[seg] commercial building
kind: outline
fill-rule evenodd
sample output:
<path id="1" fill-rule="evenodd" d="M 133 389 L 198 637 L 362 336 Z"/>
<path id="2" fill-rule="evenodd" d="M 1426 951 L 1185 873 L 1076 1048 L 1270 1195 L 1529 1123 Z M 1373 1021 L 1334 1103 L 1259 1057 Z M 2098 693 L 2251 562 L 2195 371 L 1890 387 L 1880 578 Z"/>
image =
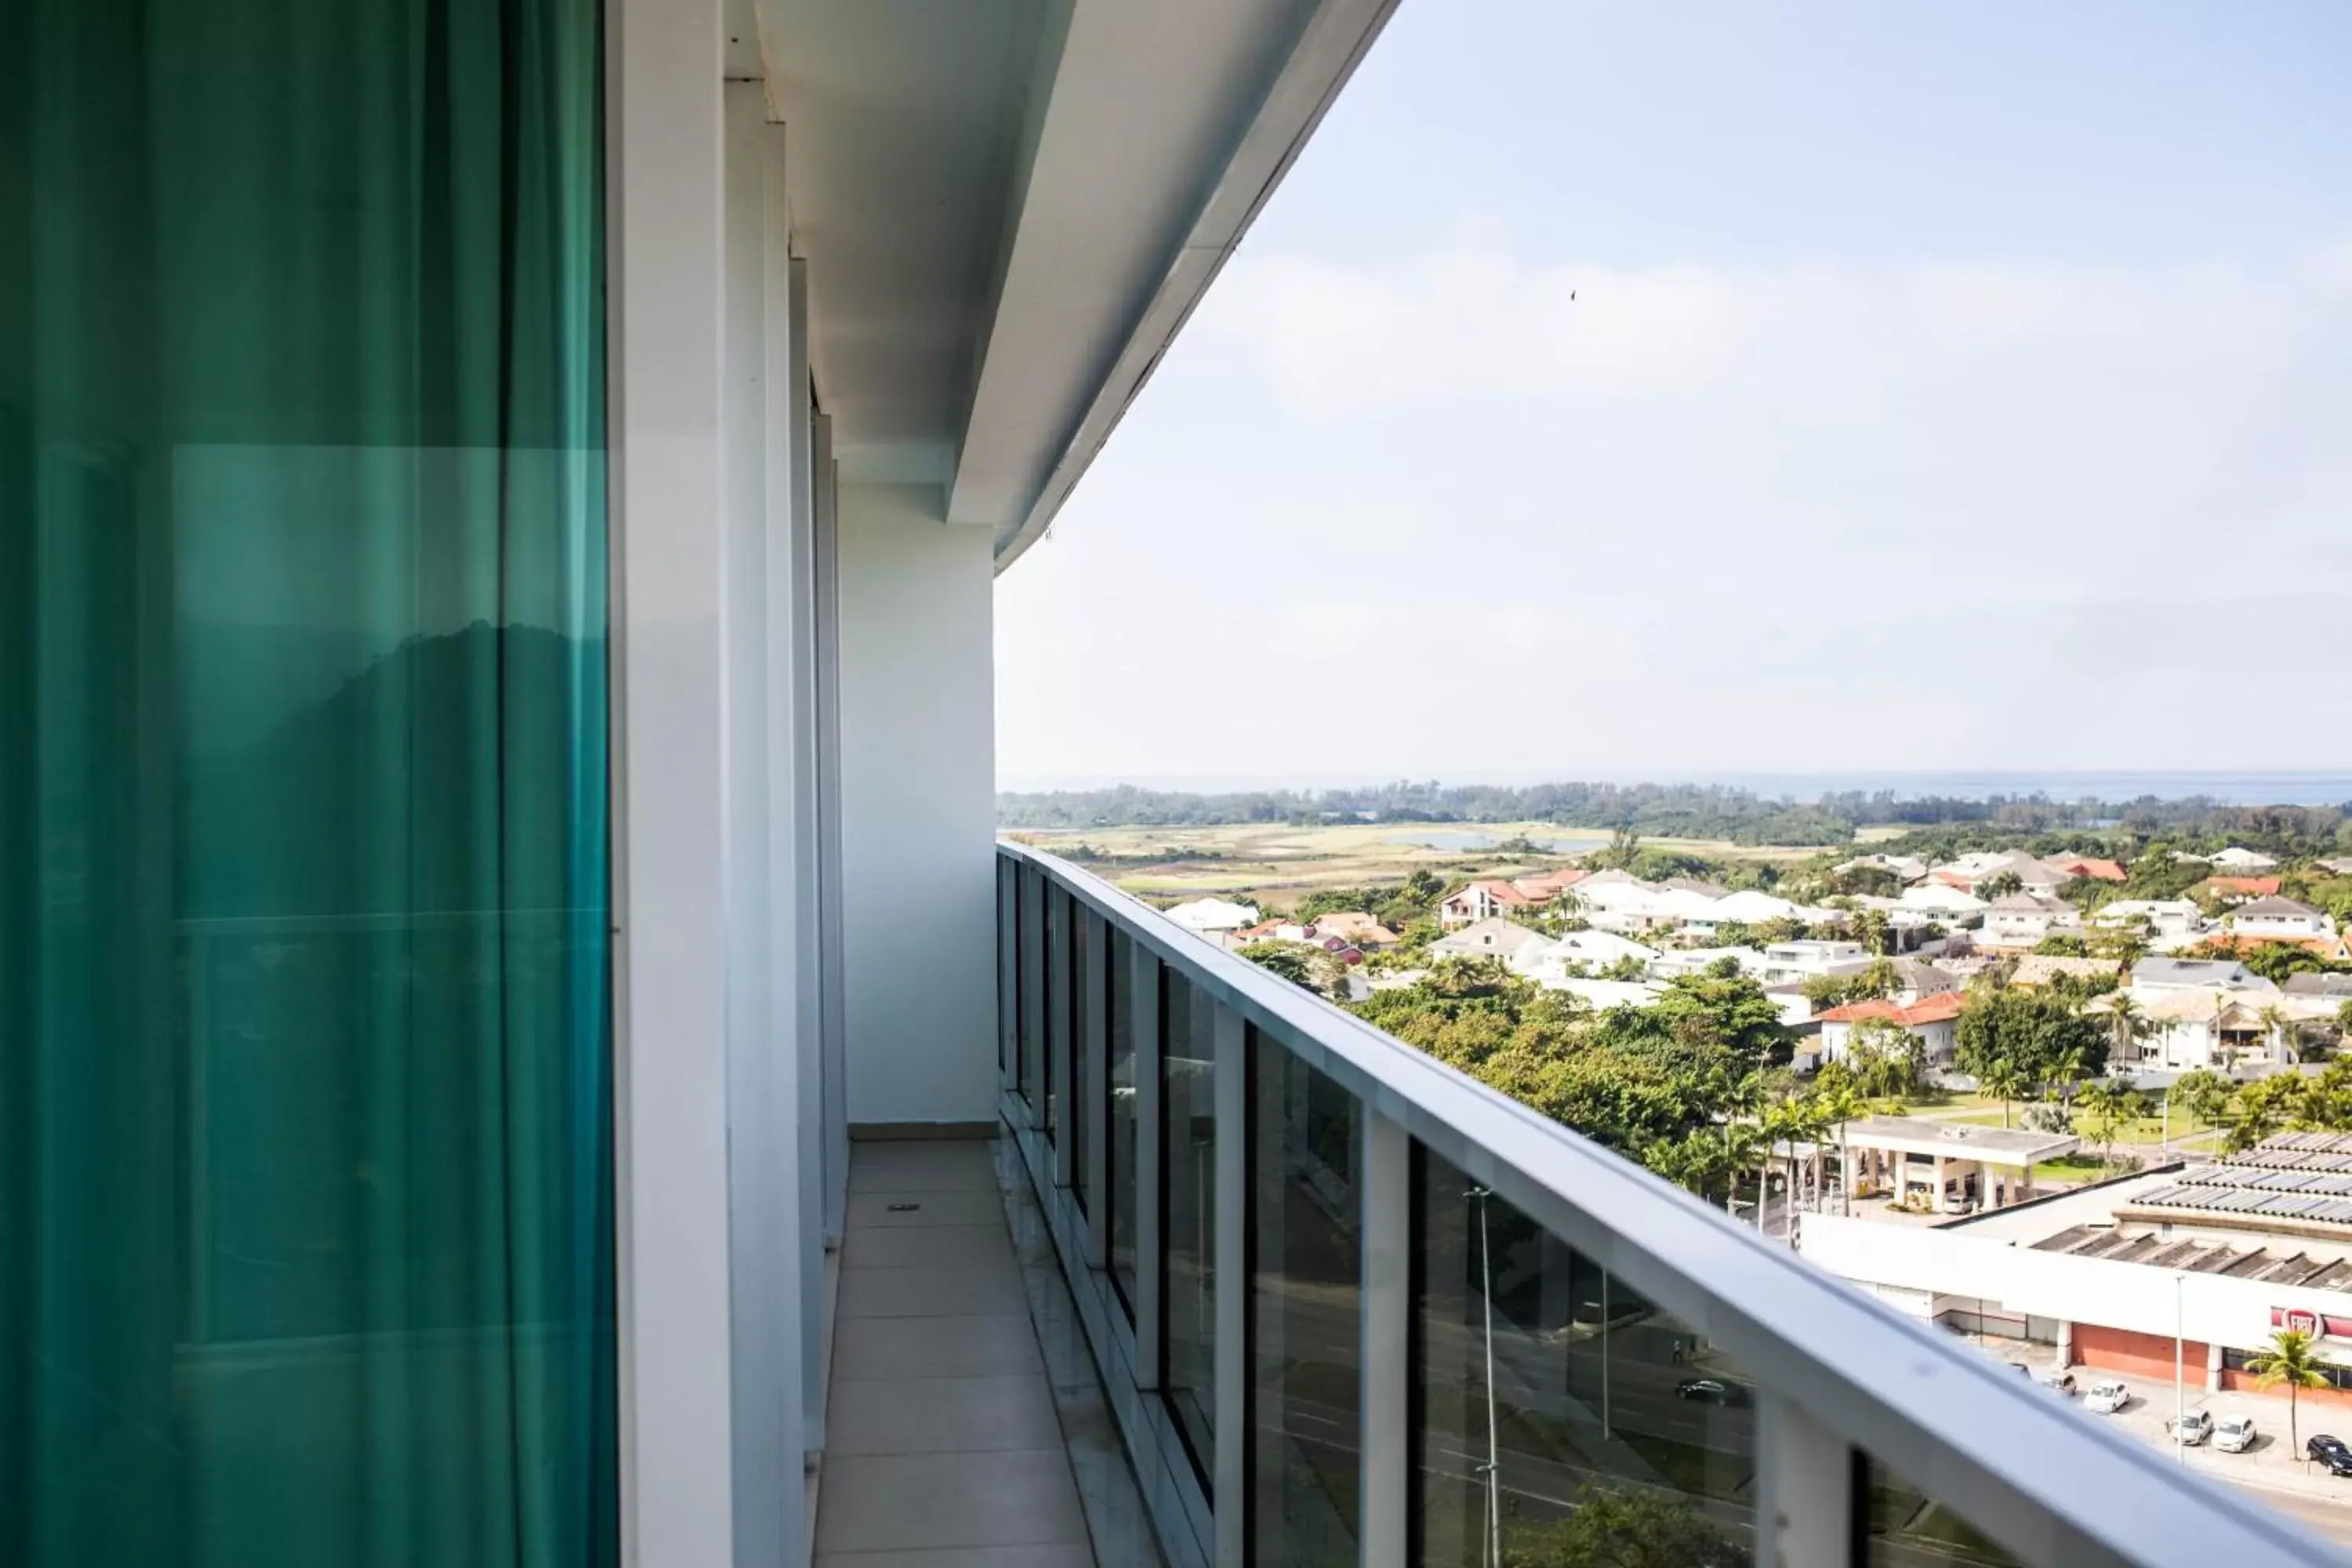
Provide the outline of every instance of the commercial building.
<path id="1" fill-rule="evenodd" d="M 1764 1563 L 1862 1563 L 1885 1541 L 1879 1500 L 1903 1489 L 2033 1563 L 2327 1562 L 2299 1529 L 2104 1436 L 1642 1170 L 993 828 L 992 583 L 1039 540 L 1387 19 L 1387 0 L 21 0 L 0 10 L 0 1560 L 14 1568 L 718 1568 L 1475 1562 L 1579 1513 L 1587 1483 L 1633 1492 Z M 1748 1400 L 1684 1397 L 1691 1355 Z"/>
<path id="2" fill-rule="evenodd" d="M 1807 1215 L 1802 1228 L 1805 1256 L 1923 1320 L 2047 1347 L 2055 1363 L 2169 1381 L 2178 1360 L 2193 1385 L 2218 1391 L 2256 1386 L 2245 1365 L 2282 1327 L 2310 1331 L 2326 1384 L 2303 1398 L 2352 1405 L 2352 1138 L 2288 1134 L 2226 1164 L 2173 1167 L 1927 1230 L 1900 1229 L 1868 1219 Z"/>

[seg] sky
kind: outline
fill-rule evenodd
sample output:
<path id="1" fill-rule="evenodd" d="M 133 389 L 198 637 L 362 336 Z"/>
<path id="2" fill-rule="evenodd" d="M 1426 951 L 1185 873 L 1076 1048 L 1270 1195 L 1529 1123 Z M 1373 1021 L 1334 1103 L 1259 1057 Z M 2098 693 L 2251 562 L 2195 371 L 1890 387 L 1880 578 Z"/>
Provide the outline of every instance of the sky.
<path id="1" fill-rule="evenodd" d="M 1406 0 L 1053 527 L 996 584 L 998 779 L 1006 787 L 1197 781 L 1328 784 L 1415 776 L 1459 782 L 1955 770 L 2352 768 L 2352 7 L 2336 0 L 1929 5 Z"/>

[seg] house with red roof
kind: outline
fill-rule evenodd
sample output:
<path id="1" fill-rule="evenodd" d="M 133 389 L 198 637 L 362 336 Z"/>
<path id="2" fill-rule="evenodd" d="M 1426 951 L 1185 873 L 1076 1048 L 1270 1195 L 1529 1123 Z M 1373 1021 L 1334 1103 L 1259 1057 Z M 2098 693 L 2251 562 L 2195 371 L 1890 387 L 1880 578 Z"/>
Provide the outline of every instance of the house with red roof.
<path id="1" fill-rule="evenodd" d="M 1507 880 L 1481 879 L 1446 898 L 1440 907 L 1441 926 L 1449 929 L 1511 912 L 1527 910 L 1544 901 L 1530 898 Z"/>
<path id="2" fill-rule="evenodd" d="M 1955 1047 L 1957 1020 L 1966 1004 L 1965 993 L 1955 990 L 1931 994 L 1908 1005 L 1875 999 L 1841 1005 L 1820 1014 L 1819 1059 L 1824 1061 L 1840 1059 L 1848 1053 L 1854 1026 L 1867 1020 L 1885 1020 L 1900 1026 L 1923 1043 L 1927 1062 L 1937 1067 L 1949 1066 Z"/>
<path id="3" fill-rule="evenodd" d="M 2124 868 L 2116 860 L 2075 855 L 2061 855 L 2046 858 L 2044 864 L 2074 878 L 2120 883 L 2127 879 Z"/>

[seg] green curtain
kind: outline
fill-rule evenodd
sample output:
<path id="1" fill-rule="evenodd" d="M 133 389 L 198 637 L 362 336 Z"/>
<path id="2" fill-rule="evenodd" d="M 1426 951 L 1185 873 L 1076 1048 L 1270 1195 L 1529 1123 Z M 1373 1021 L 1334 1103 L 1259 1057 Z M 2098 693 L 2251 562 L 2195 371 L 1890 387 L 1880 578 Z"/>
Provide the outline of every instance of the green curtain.
<path id="1" fill-rule="evenodd" d="M 0 0 L 0 1563 L 10 1566 L 581 1565 L 616 1561 L 599 15 L 595 0 Z"/>

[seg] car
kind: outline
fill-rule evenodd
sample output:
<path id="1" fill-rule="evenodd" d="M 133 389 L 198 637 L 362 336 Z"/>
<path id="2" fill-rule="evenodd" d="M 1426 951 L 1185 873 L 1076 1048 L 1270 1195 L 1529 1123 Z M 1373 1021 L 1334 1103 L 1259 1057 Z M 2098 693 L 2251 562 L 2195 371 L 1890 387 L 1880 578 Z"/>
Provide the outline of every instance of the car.
<path id="1" fill-rule="evenodd" d="M 2307 1458 L 2318 1462 L 2331 1473 L 2339 1476 L 2352 1476 L 2352 1448 L 2333 1435 L 2320 1434 L 2306 1441 L 2305 1449 Z"/>
<path id="2" fill-rule="evenodd" d="M 2221 1416 L 2215 1426 L 2213 1446 L 2221 1451 L 2233 1453 L 2242 1452 L 2251 1447 L 2258 1436 L 2252 1416 L 2238 1414 Z"/>
<path id="3" fill-rule="evenodd" d="M 2090 1384 L 2084 1394 L 2084 1408 L 2102 1414 L 2115 1413 L 2122 1409 L 2131 1400 L 2128 1385 L 2117 1380 L 2102 1380 Z"/>
<path id="4" fill-rule="evenodd" d="M 2200 1410 L 2189 1410 L 2168 1425 L 2172 1430 L 2177 1441 L 2185 1446 L 2196 1446 L 2207 1442 L 2214 1434 L 2215 1424 L 2211 1415 Z"/>
<path id="5" fill-rule="evenodd" d="M 2071 1397 L 2075 1391 L 2075 1381 L 2071 1373 L 2062 1370 L 2054 1369 L 2041 1375 L 2039 1381 L 2042 1386 L 2063 1395 Z"/>
<path id="6" fill-rule="evenodd" d="M 1699 1377 L 1684 1381 L 1676 1385 L 1675 1394 L 1678 1398 L 1723 1405 L 1743 1405 L 1748 1402 L 1748 1391 L 1740 1384 L 1712 1377 Z"/>

